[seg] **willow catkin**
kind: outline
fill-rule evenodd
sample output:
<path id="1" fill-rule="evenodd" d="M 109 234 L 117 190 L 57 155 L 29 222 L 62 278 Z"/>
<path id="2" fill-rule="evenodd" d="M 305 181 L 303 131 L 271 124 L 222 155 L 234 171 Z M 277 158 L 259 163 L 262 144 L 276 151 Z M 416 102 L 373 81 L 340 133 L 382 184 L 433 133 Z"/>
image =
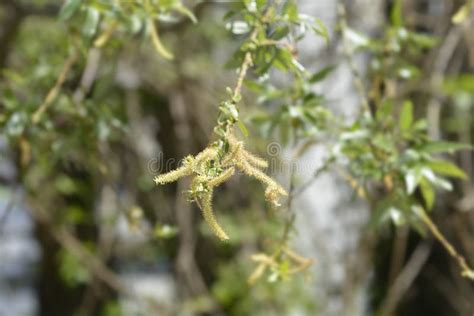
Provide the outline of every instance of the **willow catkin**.
<path id="1" fill-rule="evenodd" d="M 213 190 L 211 189 L 203 195 L 202 200 L 202 210 L 203 216 L 205 220 L 209 225 L 211 229 L 217 237 L 221 240 L 228 240 L 229 238 L 227 234 L 225 232 L 217 222 L 214 215 L 212 205 L 212 200 Z"/>
<path id="2" fill-rule="evenodd" d="M 190 165 L 185 164 L 177 169 L 161 175 L 159 175 L 154 178 L 154 182 L 157 184 L 164 184 L 176 181 L 180 178 L 187 176 L 192 174 L 192 166 Z"/>
<path id="3" fill-rule="evenodd" d="M 256 156 L 256 155 L 250 153 L 250 152 L 243 150 L 242 153 L 243 154 L 245 159 L 251 164 L 261 169 L 266 169 L 268 166 L 268 162 L 261 158 Z"/>
<path id="4" fill-rule="evenodd" d="M 157 184 L 163 184 L 176 181 L 180 178 L 192 175 L 193 177 L 188 193 L 191 200 L 200 200 L 202 203 L 201 207 L 204 218 L 216 236 L 222 240 L 227 240 L 229 237 L 217 222 L 213 211 L 212 202 L 213 192 L 214 188 L 220 185 L 229 179 L 235 172 L 237 168 L 242 171 L 247 175 L 255 178 L 266 186 L 265 195 L 265 199 L 276 206 L 279 206 L 278 201 L 280 197 L 287 195 L 286 191 L 275 181 L 260 170 L 268 167 L 268 163 L 263 159 L 246 151 L 243 142 L 239 141 L 230 133 L 224 137 L 229 145 L 228 149 L 220 148 L 224 151 L 223 158 L 220 152 L 215 146 L 211 146 L 205 149 L 195 156 L 188 156 L 185 158 L 182 166 L 175 170 L 155 177 L 154 180 Z M 217 170 L 219 174 L 214 176 Z"/>
<path id="5" fill-rule="evenodd" d="M 260 170 L 255 167 L 251 165 L 245 160 L 241 159 L 236 166 L 249 176 L 253 177 L 263 183 L 267 186 L 265 193 L 266 200 L 276 206 L 280 206 L 279 198 L 287 195 L 287 192 L 274 180 L 268 176 Z"/>

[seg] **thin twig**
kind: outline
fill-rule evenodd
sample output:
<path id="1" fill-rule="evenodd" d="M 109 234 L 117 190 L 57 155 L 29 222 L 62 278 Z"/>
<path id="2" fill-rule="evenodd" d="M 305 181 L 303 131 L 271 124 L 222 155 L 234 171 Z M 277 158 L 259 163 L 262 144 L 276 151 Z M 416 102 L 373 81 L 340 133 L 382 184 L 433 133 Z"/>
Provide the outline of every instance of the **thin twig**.
<path id="1" fill-rule="evenodd" d="M 73 64 L 78 60 L 78 54 L 73 54 L 67 59 L 59 76 L 56 81 L 55 85 L 51 88 L 42 104 L 38 108 L 32 115 L 32 123 L 37 124 L 40 119 L 42 114 L 47 111 L 47 110 L 57 96 L 61 88 L 64 83 L 71 68 Z"/>
<path id="2" fill-rule="evenodd" d="M 339 23 L 340 31 L 342 35 L 342 41 L 343 52 L 349 66 L 351 72 L 353 76 L 353 82 L 355 87 L 361 98 L 362 106 L 366 113 L 370 115 L 371 113 L 366 92 L 365 86 L 361 76 L 354 62 L 353 57 L 353 52 L 349 46 L 347 42 L 346 35 L 346 31 L 348 27 L 347 23 L 347 19 L 346 12 L 344 5 L 341 0 L 337 1 L 337 18 Z"/>
<path id="3" fill-rule="evenodd" d="M 474 271 L 469 266 L 466 261 L 466 260 L 463 256 L 459 254 L 452 244 L 446 239 L 437 226 L 426 213 L 423 208 L 417 208 L 417 214 L 427 226 L 433 235 L 442 245 L 451 256 L 455 259 L 462 270 L 461 275 L 464 277 L 474 281 Z"/>
<path id="4" fill-rule="evenodd" d="M 244 60 L 240 68 L 240 70 L 236 86 L 233 92 L 233 98 L 236 99 L 240 96 L 243 83 L 249 69 L 253 62 L 252 59 L 252 55 L 251 51 L 247 51 L 245 55 Z M 251 34 L 250 37 L 250 41 L 254 41 L 256 39 L 258 32 L 258 28 L 255 28 Z"/>

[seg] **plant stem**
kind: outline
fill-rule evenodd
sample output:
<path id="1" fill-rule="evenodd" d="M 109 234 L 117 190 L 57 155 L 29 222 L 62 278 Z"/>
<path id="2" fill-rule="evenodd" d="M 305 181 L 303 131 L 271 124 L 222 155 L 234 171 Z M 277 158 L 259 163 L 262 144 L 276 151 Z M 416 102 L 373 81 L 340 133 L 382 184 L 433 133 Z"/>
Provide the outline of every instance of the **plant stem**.
<path id="1" fill-rule="evenodd" d="M 462 270 L 462 276 L 474 281 L 474 272 L 467 263 L 465 258 L 457 252 L 453 245 L 449 242 L 441 232 L 437 226 L 426 213 L 424 209 L 419 208 L 417 213 L 421 219 L 427 226 L 436 239 L 437 239 L 451 256 L 455 259 Z"/>
<path id="2" fill-rule="evenodd" d="M 42 114 L 47 111 L 47 110 L 59 93 L 61 88 L 64 83 L 69 72 L 72 66 L 78 58 L 77 54 L 73 54 L 67 59 L 59 76 L 56 81 L 55 85 L 51 88 L 42 104 L 38 108 L 32 115 L 32 123 L 37 124 L 40 119 Z"/>

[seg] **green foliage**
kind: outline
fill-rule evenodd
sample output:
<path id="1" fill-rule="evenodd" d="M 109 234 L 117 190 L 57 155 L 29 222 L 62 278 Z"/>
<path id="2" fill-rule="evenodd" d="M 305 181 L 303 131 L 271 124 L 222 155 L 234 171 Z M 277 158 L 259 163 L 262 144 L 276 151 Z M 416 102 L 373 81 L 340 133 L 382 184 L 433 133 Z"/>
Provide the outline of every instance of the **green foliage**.
<path id="1" fill-rule="evenodd" d="M 310 267 L 312 261 L 295 254 L 289 246 L 294 232 L 291 204 L 292 191 L 287 201 L 279 201 L 288 194 L 284 188 L 264 172 L 269 162 L 249 152 L 255 128 L 266 139 L 275 138 L 301 155 L 313 142 L 326 146 L 330 157 L 322 168 L 314 171 L 315 177 L 328 170 L 337 170 L 359 197 L 367 199 L 372 209 L 370 224 L 378 230 L 386 230 L 387 224 L 408 225 L 423 235 L 429 227 L 424 210 L 435 210 L 442 192 L 451 190 L 468 177 L 453 161 L 456 151 L 473 149 L 471 145 L 429 138 L 422 99 L 401 91 L 419 87 L 425 78 L 419 60 L 439 42 L 429 34 L 410 30 L 403 18 L 401 0 L 394 1 L 390 22 L 378 38 L 371 38 L 348 27 L 341 30 L 355 51 L 370 55 L 370 70 L 363 83 L 370 87 L 361 94 L 368 97 L 367 107 L 349 120 L 332 111 L 323 93 L 315 92 L 339 65 L 334 63 L 315 70 L 308 69 L 298 61 L 298 43 L 308 35 L 329 44 L 329 32 L 320 20 L 299 12 L 296 1 L 243 0 L 232 2 L 224 19 L 229 39 L 240 43 L 225 65 L 237 73 L 235 86 L 222 93 L 228 82 L 222 82 L 221 102 L 213 105 L 217 119 L 213 137 L 199 154 L 188 156 L 176 170 L 157 176 L 154 181 L 161 185 L 192 176 L 186 192 L 188 199 L 198 204 L 208 225 L 203 231 L 206 239 L 212 234 L 223 240 L 232 239 L 217 250 L 234 256 L 215 259 L 217 269 L 211 269 L 211 293 L 230 315 L 264 315 L 270 305 L 283 315 L 293 312 L 292 305 L 298 304 L 311 312 L 317 307 L 310 297 L 301 292 L 301 279 L 292 276 Z M 134 94 L 149 89 L 158 94 L 176 94 L 196 88 L 194 81 L 209 81 L 216 62 L 180 37 L 185 32 L 172 29 L 175 25 L 191 25 L 188 35 L 205 47 L 221 39 L 213 24 L 206 28 L 202 25 L 210 21 L 198 21 L 193 12 L 177 0 L 102 1 L 98 0 L 66 0 L 56 21 L 31 18 L 21 29 L 7 68 L 2 70 L 0 130 L 18 153 L 21 178 L 28 194 L 55 210 L 55 221 L 71 228 L 94 224 L 93 210 L 87 205 L 72 203 L 67 199 L 92 195 L 93 185 L 127 188 L 138 196 L 136 204 L 149 204 L 156 214 L 143 205 L 135 205 L 125 214 L 133 231 L 138 231 L 143 220 L 155 221 L 149 233 L 161 246 L 175 243 L 181 228 L 157 219 L 175 198 L 167 188 L 156 193 L 159 198 L 150 197 L 151 180 L 144 167 L 129 166 L 132 154 L 125 153 L 132 147 L 135 109 L 127 109 Z M 452 99 L 459 110 L 469 112 L 474 92 L 472 74 L 466 73 L 445 78 L 440 92 Z M 69 251 L 61 250 L 58 255 L 59 275 L 72 287 L 90 282 L 92 275 Z M 180 134 L 179 127 L 167 126 L 166 119 L 179 126 L 178 110 L 165 102 L 154 102 L 138 114 L 160 119 L 160 132 Z M 139 63 L 158 65 L 139 79 L 144 81 L 139 88 L 121 87 L 117 79 L 118 69 L 134 58 Z M 227 193 L 223 187 L 236 188 L 230 180 L 239 171 L 263 184 L 264 192 L 249 182 L 235 190 L 255 194 L 236 198 L 237 192 Z M 90 67 L 92 51 L 100 51 L 103 59 L 89 88 L 82 84 Z M 195 130 L 210 128 L 193 117 L 182 120 L 192 128 L 191 137 L 202 137 Z M 288 212 L 258 212 L 264 208 L 261 193 L 270 204 L 288 208 Z M 104 315 L 117 315 L 121 308 L 111 302 L 104 311 Z M 237 254 L 241 245 L 255 253 L 242 259 Z M 236 211 L 220 215 L 222 226 L 215 220 L 214 209 Z M 455 21 L 463 20 L 471 4 L 466 4 L 456 16 Z M 253 204 L 249 208 L 226 204 L 226 200 Z M 206 110 L 197 107 L 187 110 L 207 117 Z M 200 98 L 207 102 L 204 89 L 197 85 Z M 162 39 L 162 26 L 166 26 L 170 35 Z M 176 56 L 191 60 L 168 62 Z M 155 49 L 156 55 L 149 56 L 147 47 Z M 244 213 L 247 219 L 238 221 L 239 213 Z M 471 275 L 468 268 L 462 267 L 465 275 Z M 247 117 L 243 105 L 250 106 Z M 274 81 L 275 74 L 285 80 Z M 290 189 L 298 184 L 291 180 Z M 124 172 L 123 178 L 113 177 Z"/>
<path id="2" fill-rule="evenodd" d="M 86 283 L 90 280 L 90 274 L 89 270 L 82 265 L 76 257 L 69 252 L 65 250 L 61 250 L 58 255 L 59 265 L 60 269 L 59 272 L 63 279 L 69 286 L 74 287 Z"/>

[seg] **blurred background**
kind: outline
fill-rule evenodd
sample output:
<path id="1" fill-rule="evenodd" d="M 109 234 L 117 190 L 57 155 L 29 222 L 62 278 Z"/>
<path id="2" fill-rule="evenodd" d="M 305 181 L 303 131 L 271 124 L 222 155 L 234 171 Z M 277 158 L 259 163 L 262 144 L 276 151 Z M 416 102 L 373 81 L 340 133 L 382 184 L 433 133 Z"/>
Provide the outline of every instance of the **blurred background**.
<path id="1" fill-rule="evenodd" d="M 225 66 L 243 38 L 228 31 L 223 17 L 233 4 L 226 1 L 184 2 L 199 20 L 195 25 L 188 19 L 176 18 L 160 22 L 160 38 L 175 55 L 173 61 L 164 60 L 141 34 L 143 26 L 130 15 L 125 31 L 117 27 L 105 46 L 99 47 L 82 39 L 89 17 L 68 21 L 58 18 L 63 2 L 50 0 L 1 0 L 0 7 L 0 316 L 40 315 L 328 315 L 474 315 L 474 283 L 461 276 L 457 263 L 429 233 L 423 236 L 403 225 L 386 224 L 375 229 L 370 226 L 374 212 L 372 205 L 354 194 L 354 187 L 336 170 L 328 170 L 313 178 L 314 171 L 322 169 L 330 153 L 317 139 L 296 160 L 282 133 L 262 133 L 258 119 L 261 112 L 276 109 L 258 104 L 259 93 L 245 87 L 240 110 L 251 135 L 245 145 L 270 161 L 269 173 L 288 188 L 291 169 L 297 185 L 308 185 L 291 199 L 295 216 L 291 244 L 295 252 L 314 261 L 310 267 L 287 279 L 278 279 L 270 273 L 251 286 L 247 281 L 257 264 L 251 259 L 284 231 L 286 212 L 266 206 L 260 184 L 243 176 L 235 177 L 215 194 L 215 213 L 232 238 L 226 243 L 218 241 L 203 221 L 198 207 L 185 201 L 186 181 L 156 187 L 152 177 L 177 167 L 184 156 L 198 153 L 211 139 L 219 102 L 226 98 L 226 87 L 235 85 L 237 74 Z M 389 53 L 355 49 L 349 62 L 340 32 L 341 17 L 352 29 L 352 42 L 373 38 L 391 42 L 394 6 L 400 10 L 406 30 L 423 33 L 429 43 L 410 56 L 410 67 L 400 74 L 411 78 L 401 85 L 379 87 L 388 93 L 407 95 L 415 102 L 415 117 L 427 120 L 429 137 L 473 145 L 474 129 L 474 35 L 473 1 L 437 0 L 392 1 L 388 0 L 321 1 L 299 0 L 299 12 L 319 18 L 329 30 L 329 44 L 317 37 L 307 37 L 299 43 L 299 62 L 312 71 L 335 64 L 332 73 L 311 89 L 325 98 L 324 105 L 349 122 L 356 117 L 361 104 L 354 80 L 354 69 L 366 84 L 375 87 L 377 54 Z M 474 176 L 473 151 L 463 150 L 448 156 L 470 179 L 453 181 L 453 190 L 438 194 L 432 215 L 434 223 L 470 264 L 474 264 Z M 287 77 L 276 72 L 271 76 L 276 86 L 287 83 Z M 456 13 L 463 15 L 459 24 L 451 22 Z M 100 1 L 82 1 L 100 8 Z M 43 112 L 37 110 L 49 98 Z M 369 104 L 376 97 L 368 92 Z M 404 56 L 403 46 L 397 54 Z"/>

